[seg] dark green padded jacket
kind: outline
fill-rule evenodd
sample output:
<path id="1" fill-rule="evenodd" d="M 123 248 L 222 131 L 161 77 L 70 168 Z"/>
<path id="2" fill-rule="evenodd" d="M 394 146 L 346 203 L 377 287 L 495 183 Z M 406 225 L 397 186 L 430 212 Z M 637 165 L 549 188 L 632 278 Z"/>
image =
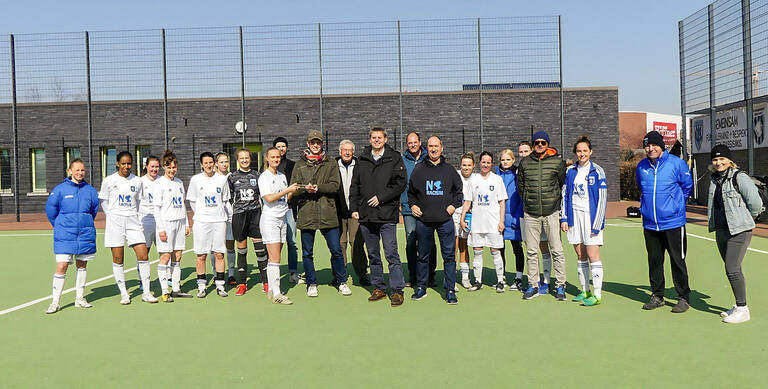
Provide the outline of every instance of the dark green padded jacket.
<path id="1" fill-rule="evenodd" d="M 518 191 L 522 199 L 525 213 L 535 217 L 546 216 L 559 211 L 561 207 L 562 188 L 565 182 L 566 164 L 559 155 L 550 155 L 546 154 L 541 158 L 533 152 L 527 157 L 521 160 L 518 170 Z"/>

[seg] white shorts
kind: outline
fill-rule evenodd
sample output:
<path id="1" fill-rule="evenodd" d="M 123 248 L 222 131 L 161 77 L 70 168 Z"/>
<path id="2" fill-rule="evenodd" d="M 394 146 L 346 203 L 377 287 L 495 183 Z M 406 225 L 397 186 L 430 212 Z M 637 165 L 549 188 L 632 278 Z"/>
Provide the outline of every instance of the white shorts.
<path id="1" fill-rule="evenodd" d="M 281 218 L 277 218 L 265 215 L 263 212 L 260 220 L 259 227 L 262 237 L 263 244 L 278 243 L 286 243 L 287 227 L 286 218 L 287 214 Z"/>
<path id="2" fill-rule="evenodd" d="M 543 227 L 540 234 L 540 242 L 544 242 L 548 241 L 548 238 L 546 230 Z M 524 234 L 525 229 L 524 224 L 524 217 L 520 217 L 519 220 L 521 232 Z"/>
<path id="3" fill-rule="evenodd" d="M 140 220 L 142 224 L 145 240 L 146 244 L 149 250 L 156 241 L 156 223 L 153 215 L 149 214 L 145 215 L 140 215 Z"/>
<path id="4" fill-rule="evenodd" d="M 503 233 L 470 233 L 470 237 L 468 245 L 474 248 L 488 247 L 491 248 L 500 249 L 504 248 L 504 244 Z"/>
<path id="5" fill-rule="evenodd" d="M 80 255 L 68 254 L 55 254 L 55 259 L 57 263 L 67 263 L 72 264 L 75 260 L 82 261 L 89 261 L 95 258 L 95 254 L 84 254 Z"/>
<path id="6" fill-rule="evenodd" d="M 186 237 L 186 218 L 175 220 L 165 222 L 165 231 L 167 239 L 164 243 L 159 236 L 159 231 L 156 232 L 157 253 L 169 253 L 175 251 L 182 251 L 185 249 Z"/>
<path id="7" fill-rule="evenodd" d="M 591 234 L 591 225 L 589 222 L 589 217 L 585 211 L 575 210 L 573 211 L 574 225 L 569 227 L 567 234 L 567 239 L 570 244 L 583 244 L 589 246 L 603 246 L 603 233 L 602 229 L 598 234 Z"/>
<path id="8" fill-rule="evenodd" d="M 460 223 L 461 219 L 461 210 L 460 208 L 452 215 L 454 224 L 455 232 L 455 236 L 464 239 L 468 239 L 470 233 L 462 228 Z"/>
<path id="9" fill-rule="evenodd" d="M 231 220 L 230 220 L 226 222 L 226 240 L 229 241 L 233 241 L 234 239 Z"/>
<path id="10" fill-rule="evenodd" d="M 196 221 L 193 225 L 194 252 L 198 255 L 203 255 L 211 253 L 209 252 L 222 253 L 227 253 L 225 242 L 226 234 L 226 222 L 206 222 Z"/>
<path id="11" fill-rule="evenodd" d="M 104 239 L 105 247 L 109 248 L 116 247 L 123 247 L 127 241 L 128 246 L 144 243 L 146 243 L 142 226 L 137 215 L 129 216 L 124 216 L 107 214 L 105 224 L 105 234 Z"/>

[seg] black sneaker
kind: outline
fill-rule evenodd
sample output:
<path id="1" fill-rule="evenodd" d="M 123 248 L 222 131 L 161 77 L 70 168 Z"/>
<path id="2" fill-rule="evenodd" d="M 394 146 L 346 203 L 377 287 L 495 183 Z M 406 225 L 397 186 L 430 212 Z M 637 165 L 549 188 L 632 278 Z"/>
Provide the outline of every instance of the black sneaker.
<path id="1" fill-rule="evenodd" d="M 415 292 L 412 296 L 411 299 L 415 301 L 421 300 L 423 298 L 427 295 L 427 292 L 425 288 L 417 288 Z"/>
<path id="2" fill-rule="evenodd" d="M 504 293 L 505 291 L 505 284 L 502 282 L 498 282 L 496 285 L 496 292 L 499 293 Z"/>
<path id="3" fill-rule="evenodd" d="M 446 300 L 447 304 L 451 305 L 455 305 L 458 304 L 458 300 L 454 291 L 449 290 L 447 291 L 446 292 Z"/>
<path id="4" fill-rule="evenodd" d="M 648 302 L 643 305 L 642 309 L 647 310 L 651 310 L 664 306 L 664 302 L 663 299 L 657 296 L 653 295 Z"/>
<path id="5" fill-rule="evenodd" d="M 530 285 L 526 290 L 523 295 L 523 299 L 526 300 L 530 300 L 538 296 L 539 292 L 538 287 Z"/>
<path id="6" fill-rule="evenodd" d="M 476 291 L 482 289 L 483 284 L 479 282 L 475 281 L 472 285 L 472 287 L 468 288 L 468 291 Z"/>
<path id="7" fill-rule="evenodd" d="M 672 308 L 671 312 L 674 313 L 681 313 L 685 312 L 689 309 L 689 305 L 687 301 L 683 298 L 679 298 L 677 304 Z"/>

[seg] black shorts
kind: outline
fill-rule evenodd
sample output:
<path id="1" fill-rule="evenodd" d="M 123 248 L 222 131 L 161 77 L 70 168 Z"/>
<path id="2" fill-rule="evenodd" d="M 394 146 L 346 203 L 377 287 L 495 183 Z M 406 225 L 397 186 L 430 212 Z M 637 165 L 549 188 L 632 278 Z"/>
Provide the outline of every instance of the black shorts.
<path id="1" fill-rule="evenodd" d="M 261 208 L 250 210 L 240 213 L 234 214 L 232 218 L 232 231 L 234 240 L 239 241 L 246 240 L 248 237 L 261 239 L 261 235 L 259 226 L 261 213 Z"/>

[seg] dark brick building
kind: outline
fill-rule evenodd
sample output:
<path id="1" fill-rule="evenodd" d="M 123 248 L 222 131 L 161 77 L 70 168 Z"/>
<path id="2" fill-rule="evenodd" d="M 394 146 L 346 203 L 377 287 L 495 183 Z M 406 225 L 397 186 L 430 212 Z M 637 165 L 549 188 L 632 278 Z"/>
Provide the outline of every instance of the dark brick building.
<path id="1" fill-rule="evenodd" d="M 572 142 L 583 133 L 590 134 L 595 149 L 594 160 L 605 168 L 609 181 L 609 200 L 617 200 L 619 195 L 618 157 L 619 145 L 618 122 L 618 88 L 566 88 L 564 94 L 565 148 L 561 147 L 559 135 L 559 89 L 496 90 L 483 92 L 483 148 L 494 153 L 514 146 L 520 141 L 529 139 L 532 130 L 545 130 L 550 133 L 552 144 L 571 158 Z M 85 103 L 38 103 L 18 105 L 20 206 L 22 213 L 42 212 L 47 192 L 64 179 L 67 154 L 84 158 L 88 169 L 87 107 Z M 113 169 L 109 156 L 126 149 L 135 154 L 140 147 L 141 156 L 161 155 L 164 148 L 164 113 L 162 101 L 118 101 L 92 103 L 93 143 L 93 185 L 98 189 L 105 169 Z M 234 125 L 241 117 L 240 99 L 201 99 L 197 100 L 169 100 L 168 105 L 169 136 L 176 139 L 170 145 L 180 158 L 179 177 L 186 182 L 200 168 L 196 157 L 203 151 L 220 151 L 241 143 L 241 137 L 234 132 Z M 480 152 L 480 97 L 477 91 L 452 92 L 409 92 L 403 96 L 403 132 L 420 131 L 425 142 L 427 135 L 438 134 L 443 140 L 446 157 L 454 164 L 463 150 Z M 390 130 L 389 143 L 400 151 L 404 134 L 400 134 L 400 102 L 397 94 L 367 94 L 363 95 L 323 95 L 322 125 L 327 135 L 327 150 L 336 157 L 338 141 L 349 138 L 360 148 L 367 145 L 368 130 L 375 125 Z M 270 147 L 273 137 L 284 136 L 289 140 L 289 158 L 297 159 L 305 146 L 305 136 L 310 130 L 320 128 L 320 100 L 318 95 L 268 98 L 247 98 L 245 105 L 247 130 L 246 141 L 256 149 Z M 0 106 L 0 153 L 10 156 L 0 168 L 0 186 L 3 190 L 0 200 L 0 213 L 15 213 L 9 170 L 13 170 L 12 118 L 10 105 Z M 37 169 L 33 174 L 32 167 L 35 157 Z"/>

